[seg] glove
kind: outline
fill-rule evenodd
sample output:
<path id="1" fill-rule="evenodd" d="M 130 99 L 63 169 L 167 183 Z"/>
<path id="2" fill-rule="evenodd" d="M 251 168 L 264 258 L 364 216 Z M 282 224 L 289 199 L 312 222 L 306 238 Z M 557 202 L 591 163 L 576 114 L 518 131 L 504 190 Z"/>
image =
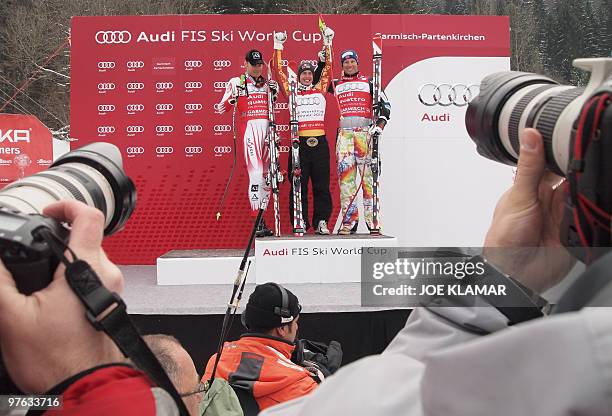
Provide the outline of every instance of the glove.
<path id="1" fill-rule="evenodd" d="M 318 60 L 321 62 L 325 63 L 326 61 L 326 54 L 325 49 L 322 49 L 322 50 L 318 52 Z"/>
<path id="2" fill-rule="evenodd" d="M 283 50 L 283 45 L 286 40 L 287 40 L 287 36 L 286 32 L 275 32 L 274 35 L 274 49 L 277 50 Z"/>
<path id="3" fill-rule="evenodd" d="M 380 137 L 382 135 L 383 129 L 377 125 L 375 124 L 376 125 L 372 125 L 369 130 L 369 135 L 372 137 L 376 136 Z"/>
<path id="4" fill-rule="evenodd" d="M 326 46 L 330 46 L 332 43 L 333 38 L 335 34 L 333 30 L 331 28 L 327 27 L 326 27 L 323 32 L 323 44 Z"/>
<path id="5" fill-rule="evenodd" d="M 269 80 L 268 82 L 268 86 L 273 93 L 276 94 L 278 91 L 278 83 L 274 80 Z"/>

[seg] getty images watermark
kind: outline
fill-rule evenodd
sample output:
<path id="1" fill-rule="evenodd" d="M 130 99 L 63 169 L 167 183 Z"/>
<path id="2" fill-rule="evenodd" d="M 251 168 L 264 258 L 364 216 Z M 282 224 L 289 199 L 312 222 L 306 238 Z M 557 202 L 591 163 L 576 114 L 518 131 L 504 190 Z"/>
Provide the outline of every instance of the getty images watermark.
<path id="1" fill-rule="evenodd" d="M 454 306 L 461 305 L 486 305 L 478 299 L 486 298 L 488 304 L 499 306 L 515 306 L 516 298 L 509 296 L 513 282 L 504 278 L 500 278 L 500 271 L 494 267 L 492 262 L 482 257 L 482 248 L 438 248 L 364 247 L 361 258 L 361 296 L 362 306 L 415 307 L 434 304 Z M 492 256 L 496 259 L 516 259 L 517 253 L 498 249 Z M 518 274 L 524 275 L 533 272 L 525 268 L 515 268 Z M 560 248 L 558 252 L 548 253 L 549 255 L 563 257 Z"/>

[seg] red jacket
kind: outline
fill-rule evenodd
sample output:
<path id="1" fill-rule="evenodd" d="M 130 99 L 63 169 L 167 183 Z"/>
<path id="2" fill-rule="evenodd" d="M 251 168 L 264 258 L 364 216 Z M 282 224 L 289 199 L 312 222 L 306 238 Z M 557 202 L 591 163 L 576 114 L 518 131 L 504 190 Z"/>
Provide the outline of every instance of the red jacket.
<path id="1" fill-rule="evenodd" d="M 232 384 L 242 385 L 249 388 L 252 386 L 252 392 L 261 410 L 286 401 L 309 394 L 316 388 L 317 384 L 306 369 L 291 362 L 290 358 L 295 346 L 281 339 L 259 335 L 247 334 L 236 341 L 225 344 L 215 377 L 223 378 Z M 209 360 L 202 381 L 204 382 L 210 378 L 216 357 L 216 353 Z"/>
<path id="2" fill-rule="evenodd" d="M 175 406 L 171 397 L 160 389 L 158 390 L 164 399 L 156 404 L 152 389 L 154 386 L 143 372 L 130 366 L 118 364 L 114 365 L 98 367 L 79 374 L 64 382 L 47 393 L 48 394 L 63 395 L 63 406 L 61 410 L 50 410 L 44 413 L 48 416 L 86 415 L 91 416 L 103 415 L 122 416 L 128 416 L 141 415 L 152 416 L 168 414 L 166 410 Z"/>

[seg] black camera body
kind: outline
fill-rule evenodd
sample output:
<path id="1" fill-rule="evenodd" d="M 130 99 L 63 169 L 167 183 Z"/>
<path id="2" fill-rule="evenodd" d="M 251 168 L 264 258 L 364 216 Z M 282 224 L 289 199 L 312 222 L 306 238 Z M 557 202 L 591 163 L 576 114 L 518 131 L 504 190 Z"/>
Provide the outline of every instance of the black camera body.
<path id="1" fill-rule="evenodd" d="M 22 293 L 28 295 L 45 287 L 51 282 L 53 274 L 58 265 L 59 261 L 41 235 L 43 229 L 47 230 L 54 234 L 67 244 L 69 233 L 67 229 L 55 220 L 36 214 L 23 214 L 3 208 L 0 211 L 0 256 L 5 266 L 12 274 L 18 289 Z"/>
<path id="2" fill-rule="evenodd" d="M 560 238 L 562 242 L 577 258 L 588 264 L 610 250 L 611 243 L 612 185 L 612 87 L 612 58 L 575 59 L 574 66 L 592 72 L 587 87 L 564 86 L 544 76 L 522 72 L 508 71 L 491 74 L 481 81 L 479 95 L 469 103 L 466 114 L 466 127 L 480 154 L 492 160 L 510 165 L 516 165 L 520 148 L 519 135 L 523 129 L 533 127 L 542 134 L 547 166 L 550 171 L 568 179 L 569 186 Z"/>

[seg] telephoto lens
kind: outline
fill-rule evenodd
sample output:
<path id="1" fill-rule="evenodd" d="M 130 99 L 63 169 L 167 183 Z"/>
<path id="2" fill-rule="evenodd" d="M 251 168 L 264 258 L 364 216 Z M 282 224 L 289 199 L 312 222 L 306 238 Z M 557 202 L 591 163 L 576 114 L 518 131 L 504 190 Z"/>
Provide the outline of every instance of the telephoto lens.
<path id="1" fill-rule="evenodd" d="M 134 185 L 130 178 L 124 173 L 121 153 L 117 147 L 109 143 L 98 142 L 87 145 L 66 154 L 55 161 L 49 169 L 19 180 L 8 185 L 0 191 L 0 206 L 24 214 L 40 214 L 47 205 L 61 200 L 74 199 L 96 208 L 105 214 L 105 235 L 109 235 L 122 228 L 135 208 L 136 194 Z"/>
<path id="2" fill-rule="evenodd" d="M 48 286 L 59 261 L 48 240 L 51 236 L 65 246 L 69 236 L 69 231 L 55 220 L 42 216 L 44 208 L 54 202 L 65 200 L 77 200 L 100 210 L 105 216 L 105 235 L 110 235 L 123 227 L 135 208 L 136 198 L 136 191 L 133 183 L 123 170 L 121 153 L 117 147 L 109 143 L 99 143 L 90 144 L 66 154 L 54 162 L 49 169 L 19 180 L 10 184 L 0 191 L 0 257 L 7 268 L 12 274 L 21 293 L 29 294 Z"/>
<path id="3" fill-rule="evenodd" d="M 575 59 L 574 66 L 592 73 L 587 87 L 579 87 L 560 85 L 548 77 L 531 73 L 508 71 L 491 74 L 481 81 L 479 95 L 469 103 L 466 114 L 466 126 L 468 133 L 475 143 L 480 154 L 495 161 L 510 165 L 516 165 L 519 152 L 519 134 L 524 128 L 535 127 L 543 136 L 547 165 L 548 169 L 562 176 L 567 176 L 571 155 L 571 142 L 575 134 L 577 120 L 587 100 L 595 94 L 612 90 L 610 75 L 612 68 L 612 58 Z"/>

